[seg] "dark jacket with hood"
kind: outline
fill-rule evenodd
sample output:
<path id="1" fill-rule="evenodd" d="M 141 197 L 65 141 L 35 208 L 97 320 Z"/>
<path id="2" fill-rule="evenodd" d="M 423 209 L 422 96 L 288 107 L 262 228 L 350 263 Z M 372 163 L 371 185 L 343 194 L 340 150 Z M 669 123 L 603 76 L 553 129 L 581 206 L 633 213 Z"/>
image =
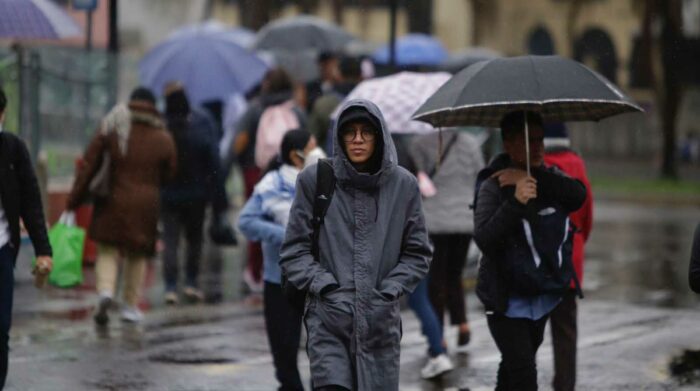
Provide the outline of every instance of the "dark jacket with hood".
<path id="1" fill-rule="evenodd" d="M 13 134 L 0 130 L 0 204 L 4 210 L 10 232 L 10 240 L 9 245 L 12 249 L 15 258 L 19 250 L 20 242 L 20 218 L 22 219 L 32 241 L 36 255 L 44 256 L 52 256 L 52 250 L 48 239 L 39 188 L 27 148 L 20 138 Z"/>
<path id="2" fill-rule="evenodd" d="M 315 262 L 311 252 L 312 215 L 316 182 L 316 164 L 307 168 L 298 176 L 296 195 L 291 211 L 285 239 L 281 252 L 281 267 L 290 282 L 299 288 L 309 290 L 305 319 L 308 335 L 308 349 L 314 386 L 339 385 L 355 390 L 398 390 L 401 329 L 398 297 L 409 292 L 427 275 L 432 254 L 422 212 L 421 198 L 415 177 L 397 165 L 396 151 L 379 109 L 369 101 L 355 100 L 346 103 L 341 110 L 339 124 L 348 111 L 360 109 L 373 117 L 372 121 L 380 125 L 381 135 L 377 137 L 374 161 L 374 174 L 359 173 L 348 159 L 339 141 L 338 128 L 334 129 L 335 147 L 338 153 L 332 160 L 337 181 L 334 194 L 320 232 L 320 262 Z"/>
<path id="3" fill-rule="evenodd" d="M 537 198 L 524 205 L 515 198 L 515 186 L 500 187 L 498 180 L 490 177 L 493 173 L 511 166 L 510 159 L 506 154 L 501 154 L 492 161 L 489 166 L 480 172 L 477 179 L 478 195 L 475 201 L 474 224 L 475 228 L 474 237 L 477 244 L 483 253 L 479 268 L 477 282 L 477 294 L 487 310 L 503 313 L 507 310 L 508 300 L 512 294 L 527 295 L 514 286 L 513 273 L 519 272 L 518 262 L 532 262 L 536 252 L 541 262 L 546 262 L 554 248 L 554 257 L 558 246 L 561 259 L 562 246 L 569 240 L 572 233 L 567 221 L 560 225 L 567 227 L 560 232 L 552 232 L 539 242 L 537 237 L 533 240 L 533 233 L 540 222 L 548 218 L 568 219 L 568 214 L 579 209 L 586 199 L 586 188 L 580 181 L 572 179 L 553 168 L 533 168 L 532 175 L 537 181 Z M 571 274 L 570 247 L 568 264 L 563 264 Z M 571 281 L 565 281 L 565 286 Z"/>

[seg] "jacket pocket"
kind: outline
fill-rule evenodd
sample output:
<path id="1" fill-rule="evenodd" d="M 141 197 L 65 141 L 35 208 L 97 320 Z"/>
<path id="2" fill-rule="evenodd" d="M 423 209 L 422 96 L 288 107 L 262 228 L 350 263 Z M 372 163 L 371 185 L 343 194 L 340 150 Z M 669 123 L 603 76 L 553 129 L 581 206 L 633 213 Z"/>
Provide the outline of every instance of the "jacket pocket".
<path id="1" fill-rule="evenodd" d="M 367 347 L 373 350 L 377 350 L 394 347 L 398 350 L 401 338 L 401 324 L 399 299 L 390 300 L 382 295 L 374 288 L 372 292 L 371 307 L 368 322 L 368 329 Z"/>
<path id="2" fill-rule="evenodd" d="M 354 327 L 354 313 L 352 293 L 339 288 L 315 299 L 316 303 L 315 307 L 311 310 L 316 312 L 326 328 L 333 334 L 341 338 L 345 338 L 351 335 Z"/>

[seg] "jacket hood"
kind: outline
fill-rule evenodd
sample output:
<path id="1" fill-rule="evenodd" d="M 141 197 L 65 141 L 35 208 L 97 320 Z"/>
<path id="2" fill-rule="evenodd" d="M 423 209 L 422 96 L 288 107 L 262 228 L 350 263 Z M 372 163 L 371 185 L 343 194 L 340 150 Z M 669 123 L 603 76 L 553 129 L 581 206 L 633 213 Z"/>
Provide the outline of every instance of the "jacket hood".
<path id="1" fill-rule="evenodd" d="M 338 119 L 334 124 L 333 133 L 335 155 L 334 159 L 337 164 L 334 164 L 334 168 L 336 177 L 340 182 L 347 181 L 361 188 L 370 188 L 378 186 L 381 178 L 383 174 L 392 171 L 397 165 L 398 160 L 396 149 L 381 112 L 375 104 L 367 100 L 357 99 L 359 100 L 351 100 L 343 104 L 339 112 Z M 347 111 L 358 109 L 363 110 L 376 119 L 380 126 L 382 154 L 381 162 L 377 171 L 371 174 L 363 173 L 358 172 L 346 156 L 339 132 L 340 130 L 338 125 Z"/>

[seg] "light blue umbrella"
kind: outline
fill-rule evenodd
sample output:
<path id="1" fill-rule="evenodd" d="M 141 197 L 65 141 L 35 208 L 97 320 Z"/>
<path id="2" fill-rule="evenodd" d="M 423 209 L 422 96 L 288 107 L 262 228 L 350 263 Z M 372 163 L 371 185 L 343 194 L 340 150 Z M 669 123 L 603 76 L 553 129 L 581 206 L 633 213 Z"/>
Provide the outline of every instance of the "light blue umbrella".
<path id="1" fill-rule="evenodd" d="M 48 0 L 0 0 L 0 39 L 61 39 L 81 35 L 81 29 L 71 17 L 61 8 Z"/>
<path id="2" fill-rule="evenodd" d="M 423 34 L 408 34 L 396 40 L 395 54 L 397 66 L 409 66 L 414 65 L 421 66 L 436 66 L 440 64 L 448 58 L 448 52 L 440 41 L 434 37 Z M 390 48 L 388 44 L 376 50 L 373 56 L 373 60 L 377 63 L 382 64 L 388 64 Z"/>
<path id="3" fill-rule="evenodd" d="M 166 84 L 172 81 L 178 81 L 183 84 L 191 101 L 196 104 L 211 100 L 225 100 L 233 94 L 244 94 L 261 82 L 268 68 L 265 62 L 257 55 L 244 46 L 252 41 L 242 29 L 227 29 L 224 25 L 208 22 L 198 26 L 189 26 L 175 32 L 166 40 L 152 49 L 140 62 L 139 67 L 141 82 L 157 94 L 162 92 Z"/>

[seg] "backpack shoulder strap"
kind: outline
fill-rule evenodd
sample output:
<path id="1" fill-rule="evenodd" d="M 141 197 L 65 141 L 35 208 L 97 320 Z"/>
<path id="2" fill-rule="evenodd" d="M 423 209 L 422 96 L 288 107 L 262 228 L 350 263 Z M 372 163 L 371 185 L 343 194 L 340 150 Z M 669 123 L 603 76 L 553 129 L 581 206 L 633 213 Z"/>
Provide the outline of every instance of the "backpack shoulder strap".
<path id="1" fill-rule="evenodd" d="M 335 188 L 336 179 L 334 174 L 333 167 L 330 159 L 319 159 L 317 166 L 317 175 L 316 186 L 313 209 L 312 228 L 313 226 L 312 241 L 312 254 L 315 260 L 319 261 L 319 246 L 320 228 L 324 221 L 325 215 L 331 202 Z"/>

